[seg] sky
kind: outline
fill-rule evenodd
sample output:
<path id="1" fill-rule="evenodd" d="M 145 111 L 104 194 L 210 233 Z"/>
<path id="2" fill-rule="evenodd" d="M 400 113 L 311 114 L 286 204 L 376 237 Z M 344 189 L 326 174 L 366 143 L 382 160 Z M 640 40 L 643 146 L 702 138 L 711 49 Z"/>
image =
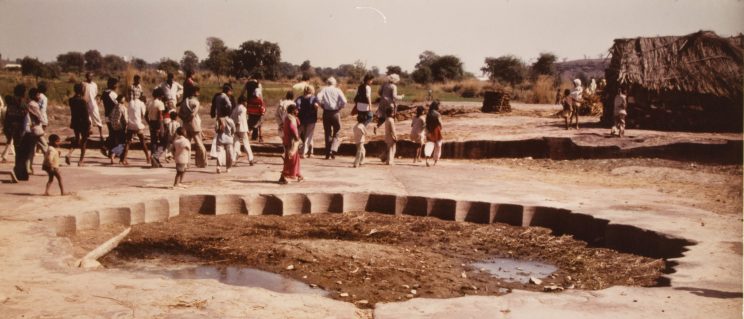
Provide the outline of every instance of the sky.
<path id="1" fill-rule="evenodd" d="M 606 55 L 615 38 L 666 35 L 683 35 L 704 29 L 728 36 L 744 32 L 744 1 L 740 0 L 412 0 L 294 0 L 0 0 L 0 54 L 5 58 L 37 57 L 43 61 L 53 61 L 59 53 L 96 49 L 103 53 L 138 57 L 154 63 L 164 57 L 180 60 L 186 50 L 194 51 L 202 60 L 207 55 L 206 38 L 212 36 L 222 38 L 229 47 L 236 48 L 244 41 L 261 40 L 279 43 L 283 60 L 297 65 L 308 59 L 313 66 L 336 66 L 360 60 L 369 67 L 376 66 L 383 70 L 389 65 L 399 65 L 405 70 L 412 71 L 420 53 L 428 49 L 440 55 L 453 54 L 463 61 L 465 70 L 479 75 L 485 58 L 513 54 L 530 63 L 542 52 L 550 52 L 569 60 Z"/>

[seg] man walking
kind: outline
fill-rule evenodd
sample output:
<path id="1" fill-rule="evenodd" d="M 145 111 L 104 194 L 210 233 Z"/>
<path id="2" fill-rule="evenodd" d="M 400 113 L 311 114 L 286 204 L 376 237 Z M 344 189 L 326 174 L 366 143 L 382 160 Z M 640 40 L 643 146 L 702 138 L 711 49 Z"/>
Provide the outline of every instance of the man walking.
<path id="1" fill-rule="evenodd" d="M 337 83 L 335 78 L 329 77 L 326 82 L 327 82 L 328 86 L 322 88 L 317 95 L 317 97 L 323 109 L 323 124 L 325 136 L 325 143 L 326 159 L 333 158 L 335 159 L 335 153 L 332 149 L 332 145 L 333 145 L 341 128 L 340 119 L 340 110 L 346 105 L 347 101 L 343 93 L 336 85 Z"/>

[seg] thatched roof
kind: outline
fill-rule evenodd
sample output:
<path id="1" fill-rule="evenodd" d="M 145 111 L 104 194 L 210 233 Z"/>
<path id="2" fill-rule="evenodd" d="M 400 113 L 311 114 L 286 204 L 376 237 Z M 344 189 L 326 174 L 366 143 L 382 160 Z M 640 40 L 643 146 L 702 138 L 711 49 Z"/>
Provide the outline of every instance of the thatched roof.
<path id="1" fill-rule="evenodd" d="M 655 92 L 684 92 L 696 94 L 709 94 L 741 102 L 742 94 L 742 71 L 744 44 L 744 37 L 740 33 L 737 37 L 723 38 L 710 31 L 701 31 L 684 36 L 671 36 L 647 38 L 616 39 L 610 51 L 612 58 L 608 71 L 618 76 L 607 81 L 616 81 L 620 84 L 634 84 Z"/>

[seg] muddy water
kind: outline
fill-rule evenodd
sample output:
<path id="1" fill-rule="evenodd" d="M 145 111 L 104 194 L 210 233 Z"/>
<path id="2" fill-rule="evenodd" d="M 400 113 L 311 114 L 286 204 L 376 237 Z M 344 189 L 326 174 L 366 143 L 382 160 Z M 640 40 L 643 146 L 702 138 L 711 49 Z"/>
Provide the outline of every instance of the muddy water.
<path id="1" fill-rule="evenodd" d="M 552 265 L 544 263 L 532 261 L 528 261 L 506 258 L 496 258 L 487 261 L 475 263 L 471 265 L 477 269 L 480 269 L 488 272 L 495 277 L 503 279 L 505 281 L 528 283 L 530 278 L 530 277 L 543 278 L 548 276 L 559 269 Z"/>
<path id="2" fill-rule="evenodd" d="M 224 284 L 237 286 L 252 287 L 258 287 L 281 293 L 296 293 L 320 295 L 324 296 L 328 293 L 321 289 L 313 288 L 299 281 L 273 273 L 252 268 L 223 265 L 201 265 L 191 262 L 177 261 L 167 258 L 130 261 L 108 266 L 110 267 L 135 272 L 142 272 L 161 275 L 178 280 L 216 280 Z"/>

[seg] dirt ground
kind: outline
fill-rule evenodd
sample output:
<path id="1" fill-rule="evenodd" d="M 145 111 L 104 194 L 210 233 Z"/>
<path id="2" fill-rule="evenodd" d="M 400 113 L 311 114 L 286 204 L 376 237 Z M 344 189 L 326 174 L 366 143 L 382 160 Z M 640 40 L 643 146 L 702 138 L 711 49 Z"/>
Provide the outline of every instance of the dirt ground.
<path id="1" fill-rule="evenodd" d="M 332 298 L 353 302 L 362 307 L 371 307 L 374 303 L 404 300 L 415 297 L 446 298 L 467 295 L 497 295 L 513 289 L 543 291 L 545 286 L 556 285 L 568 289 L 602 289 L 613 285 L 650 286 L 655 284 L 665 262 L 600 248 L 587 248 L 585 243 L 568 236 L 552 237 L 548 229 L 536 227 L 516 227 L 503 224 L 482 225 L 470 223 L 455 223 L 437 219 L 406 216 L 392 216 L 373 213 L 346 213 L 285 216 L 248 216 L 239 214 L 216 216 L 180 216 L 163 223 L 136 225 L 128 237 L 113 252 L 102 259 L 105 265 L 115 267 L 118 261 L 169 255 L 191 255 L 211 264 L 217 263 L 245 266 L 281 274 L 328 290 Z M 556 265 L 559 269 L 539 285 L 519 283 L 493 277 L 484 269 L 475 269 L 469 264 L 488 260 L 495 257 L 503 257 L 545 262 Z M 95 239 L 95 236 L 82 234 L 84 238 Z"/>
<path id="2" fill-rule="evenodd" d="M 696 201 L 690 205 L 723 215 L 733 215 L 742 213 L 742 165 L 714 165 L 691 162 L 648 158 L 562 160 L 518 158 L 516 159 L 493 159 L 473 161 L 475 163 L 488 164 L 500 167 L 508 167 L 521 170 L 525 177 L 532 175 L 544 182 L 559 183 L 574 183 L 606 188 L 631 188 L 652 187 L 663 193 L 682 199 Z"/>

